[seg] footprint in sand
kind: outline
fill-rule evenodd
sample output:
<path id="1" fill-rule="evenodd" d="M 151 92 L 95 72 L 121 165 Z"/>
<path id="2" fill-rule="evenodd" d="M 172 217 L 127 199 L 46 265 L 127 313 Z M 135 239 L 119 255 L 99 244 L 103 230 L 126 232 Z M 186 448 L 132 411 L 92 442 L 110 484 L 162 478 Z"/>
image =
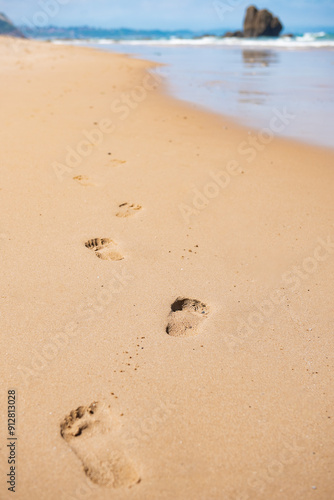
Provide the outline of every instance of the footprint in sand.
<path id="1" fill-rule="evenodd" d="M 110 407 L 97 402 L 95 402 L 86 407 L 82 406 L 73 411 L 63 419 L 60 425 L 60 434 L 81 461 L 85 472 L 92 482 L 100 486 L 113 488 L 128 487 L 140 482 L 140 478 L 134 466 L 123 451 L 122 444 L 120 437 L 122 428 L 120 421 L 111 412 Z"/>
<path id="2" fill-rule="evenodd" d="M 89 249 L 95 252 L 95 255 L 102 260 L 106 260 L 119 261 L 124 259 L 124 257 L 117 249 L 117 244 L 112 240 L 108 238 L 96 238 L 90 240 L 85 243 L 85 246 Z"/>
<path id="3" fill-rule="evenodd" d="M 126 163 L 126 160 L 112 159 L 111 162 L 112 166 L 114 167 L 122 165 Z"/>
<path id="4" fill-rule="evenodd" d="M 88 177 L 83 175 L 78 175 L 80 176 L 73 177 L 73 180 L 77 181 L 79 184 L 86 187 L 91 186 L 96 187 L 97 185 L 93 180 Z"/>
<path id="5" fill-rule="evenodd" d="M 125 218 L 130 217 L 130 216 L 135 214 L 135 212 L 139 211 L 143 208 L 142 207 L 141 205 L 126 203 L 122 203 L 124 204 L 119 205 L 120 211 L 115 215 L 118 217 Z"/>
<path id="6" fill-rule="evenodd" d="M 209 310 L 208 306 L 198 300 L 179 297 L 171 306 L 171 311 L 168 317 L 168 324 L 166 330 L 169 335 L 177 337 L 188 337 L 198 335 L 200 327 L 203 321 L 209 314 Z"/>

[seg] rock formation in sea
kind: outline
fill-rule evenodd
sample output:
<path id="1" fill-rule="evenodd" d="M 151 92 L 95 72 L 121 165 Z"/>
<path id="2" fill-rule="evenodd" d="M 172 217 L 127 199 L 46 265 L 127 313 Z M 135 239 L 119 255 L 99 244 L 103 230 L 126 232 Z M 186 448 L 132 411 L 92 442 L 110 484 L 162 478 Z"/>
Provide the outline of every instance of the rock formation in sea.
<path id="1" fill-rule="evenodd" d="M 244 21 L 243 31 L 229 32 L 225 33 L 225 37 L 245 37 L 249 38 L 266 37 L 278 37 L 283 29 L 283 26 L 279 18 L 274 16 L 272 13 L 265 9 L 259 10 L 254 6 L 247 7 L 247 9 Z"/>

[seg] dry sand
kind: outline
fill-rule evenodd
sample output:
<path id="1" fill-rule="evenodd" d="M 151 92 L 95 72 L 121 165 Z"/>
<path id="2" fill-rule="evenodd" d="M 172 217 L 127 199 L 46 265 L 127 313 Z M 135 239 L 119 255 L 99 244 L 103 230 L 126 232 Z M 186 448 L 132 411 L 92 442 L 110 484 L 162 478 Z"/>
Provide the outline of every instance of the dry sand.
<path id="1" fill-rule="evenodd" d="M 1 422 L 1 499 L 13 498 L 4 481 L 8 472 L 6 440 L 7 390 L 17 390 L 17 500 L 107 499 L 284 500 L 332 499 L 334 489 L 333 387 L 334 153 L 276 138 L 270 141 L 253 132 L 259 151 L 245 153 L 249 132 L 228 121 L 168 97 L 161 83 L 146 75 L 151 63 L 85 49 L 1 38 L 1 136 L 0 226 L 1 268 Z"/>

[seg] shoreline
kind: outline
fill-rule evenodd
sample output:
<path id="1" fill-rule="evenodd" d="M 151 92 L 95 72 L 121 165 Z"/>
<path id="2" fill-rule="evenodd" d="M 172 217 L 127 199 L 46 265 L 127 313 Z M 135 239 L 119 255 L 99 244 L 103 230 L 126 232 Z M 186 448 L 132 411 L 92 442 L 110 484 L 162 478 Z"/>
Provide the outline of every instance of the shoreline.
<path id="1" fill-rule="evenodd" d="M 2 351 L 9 354 L 0 369 L 7 390 L 17 388 L 19 500 L 71 498 L 118 499 L 226 499 L 280 498 L 313 499 L 327 500 L 334 488 L 330 470 L 333 459 L 332 353 L 334 240 L 332 181 L 334 152 L 281 138 L 256 135 L 257 142 L 250 145 L 247 130 L 218 115 L 200 111 L 168 95 L 164 84 L 147 73 L 154 63 L 90 49 L 0 38 L 3 126 L 0 133 L 3 150 L 0 208 L 5 217 L 0 228 L 4 290 L 1 300 Z M 83 406 L 82 436 L 72 437 L 66 416 Z M 180 338 L 180 314 L 196 335 Z M 109 466 L 97 473 L 96 462 Z M 8 497 L 2 485 L 1 496 Z"/>
<path id="2" fill-rule="evenodd" d="M 80 42 L 80 46 L 93 48 L 114 53 L 125 53 L 131 57 L 149 60 L 162 65 L 154 71 L 166 79 L 168 91 L 173 97 L 194 105 L 197 109 L 221 115 L 223 119 L 227 117 L 248 130 L 268 128 L 270 119 L 275 109 L 286 109 L 293 118 L 279 135 L 307 144 L 334 149 L 332 137 L 329 124 L 334 113 L 331 85 L 327 84 L 334 78 L 328 50 L 287 51 L 258 46 L 253 48 L 209 46 L 179 46 L 139 45 L 133 46 L 126 43 L 103 45 L 92 43 Z M 293 71 L 297 64 L 299 68 L 298 75 Z M 309 67 L 313 67 L 313 74 L 309 75 Z M 198 57 L 202 62 L 198 69 Z"/>

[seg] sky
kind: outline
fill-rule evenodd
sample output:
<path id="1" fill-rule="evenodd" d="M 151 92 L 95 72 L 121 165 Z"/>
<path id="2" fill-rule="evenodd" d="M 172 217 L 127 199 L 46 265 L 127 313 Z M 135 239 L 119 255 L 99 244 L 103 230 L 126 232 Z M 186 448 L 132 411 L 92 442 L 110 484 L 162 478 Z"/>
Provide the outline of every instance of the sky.
<path id="1" fill-rule="evenodd" d="M 6 14 L 17 25 L 25 24 L 29 25 L 42 26 L 53 24 L 59 26 L 72 26 L 87 25 L 96 27 L 111 28 L 127 27 L 138 29 L 183 29 L 200 30 L 241 28 L 246 7 L 253 2 L 247 0 L 0 0 L 0 11 Z M 287 31 L 300 27 L 325 27 L 334 26 L 334 0 L 258 0 L 253 3 L 259 8 L 267 8 L 280 17 Z"/>

